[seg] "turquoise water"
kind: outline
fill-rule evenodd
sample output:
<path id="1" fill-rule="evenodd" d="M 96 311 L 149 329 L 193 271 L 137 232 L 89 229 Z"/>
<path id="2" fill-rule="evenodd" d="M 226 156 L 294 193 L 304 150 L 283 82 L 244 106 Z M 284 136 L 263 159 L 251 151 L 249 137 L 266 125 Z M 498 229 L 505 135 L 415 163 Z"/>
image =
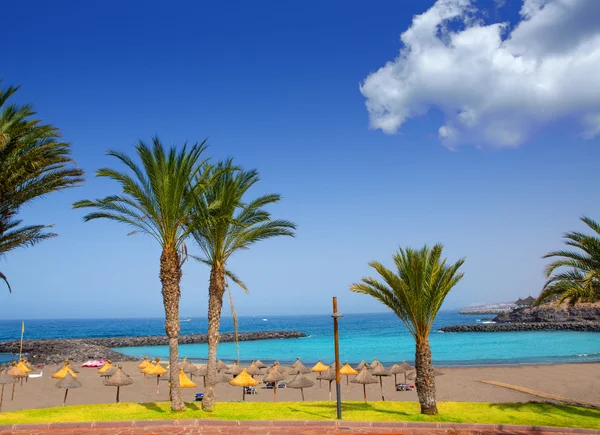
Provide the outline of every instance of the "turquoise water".
<path id="1" fill-rule="evenodd" d="M 450 333 L 432 332 L 430 339 L 434 363 L 441 365 L 482 365 L 600 361 L 600 333 L 562 331 L 526 332 L 472 333 Z M 260 317 L 239 317 L 239 331 L 282 330 L 297 330 L 309 334 L 307 338 L 242 342 L 239 346 L 239 359 L 244 362 L 256 359 L 266 361 L 279 360 L 286 364 L 299 357 L 307 363 L 315 362 L 319 359 L 329 362 L 333 360 L 332 318 L 327 315 L 307 315 L 303 316 L 270 316 L 265 320 Z M 386 314 L 349 314 L 340 319 L 340 351 L 342 360 L 356 363 L 363 359 L 370 360 L 376 357 L 384 363 L 414 360 L 414 342 L 408 331 L 394 315 Z M 154 335 L 164 334 L 163 319 L 112 319 L 108 320 L 84 319 L 80 320 L 38 320 L 26 321 L 26 338 L 61 338 Z M 461 316 L 454 312 L 441 312 L 436 320 L 435 329 L 448 325 L 476 323 L 478 319 L 489 318 L 490 316 Z M 136 357 L 147 356 L 168 358 L 168 346 L 120 348 L 115 350 Z M 180 356 L 203 361 L 207 356 L 207 346 L 203 344 L 180 345 Z M 0 321 L 0 340 L 18 339 L 20 332 L 20 321 Z M 181 323 L 182 334 L 205 333 L 207 326 L 206 318 L 193 318 Z M 218 350 L 218 357 L 224 360 L 234 360 L 237 356 L 235 343 L 221 343 Z M 230 318 L 223 318 L 222 332 L 232 331 L 233 326 Z"/>

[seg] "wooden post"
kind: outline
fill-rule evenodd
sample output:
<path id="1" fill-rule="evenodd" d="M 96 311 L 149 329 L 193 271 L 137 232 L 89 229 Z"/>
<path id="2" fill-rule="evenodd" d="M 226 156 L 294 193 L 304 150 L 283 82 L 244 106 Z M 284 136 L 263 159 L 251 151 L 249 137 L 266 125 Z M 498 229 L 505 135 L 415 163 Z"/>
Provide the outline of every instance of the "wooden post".
<path id="1" fill-rule="evenodd" d="M 303 388 L 301 388 L 302 401 L 304 402 L 305 400 L 303 390 Z M 0 402 L 0 410 L 1 408 L 1 400 Z"/>
<path id="2" fill-rule="evenodd" d="M 12 388 L 11 401 L 15 400 L 14 399 L 15 383 L 13 383 L 12 386 Z"/>
<path id="3" fill-rule="evenodd" d="M 65 395 L 63 401 L 63 405 L 64 407 L 67 399 L 68 392 L 68 389 L 65 390 Z"/>
<path id="4" fill-rule="evenodd" d="M 120 386 L 117 386 L 116 401 L 116 403 L 119 403 L 119 398 Z"/>
<path id="5" fill-rule="evenodd" d="M 381 393 L 382 401 L 385 401 L 385 398 L 383 392 L 382 380 L 382 376 L 379 376 L 380 382 L 380 389 Z"/>
<path id="6" fill-rule="evenodd" d="M 5 384 L 2 384 L 0 396 L 0 411 L 1 413 L 3 399 L 4 385 Z"/>
<path id="7" fill-rule="evenodd" d="M 340 374 L 339 340 L 338 323 L 338 318 L 343 316 L 339 314 L 337 310 L 337 297 L 333 297 L 333 310 L 334 336 L 335 360 L 336 387 L 337 405 L 337 419 L 342 419 L 341 404 Z M 331 381 L 330 384 L 331 387 Z"/>
<path id="8" fill-rule="evenodd" d="M 363 384 L 364 400 L 365 403 L 367 403 L 366 387 L 366 384 Z"/>
<path id="9" fill-rule="evenodd" d="M 159 395 L 159 381 L 160 375 L 157 375 L 157 395 Z"/>
<path id="10" fill-rule="evenodd" d="M 276 402 L 276 397 L 277 383 L 279 382 L 275 382 L 273 383 L 274 385 L 274 402 Z"/>
<path id="11" fill-rule="evenodd" d="M 246 387 L 243 387 L 243 401 L 245 401 L 246 389 Z"/>

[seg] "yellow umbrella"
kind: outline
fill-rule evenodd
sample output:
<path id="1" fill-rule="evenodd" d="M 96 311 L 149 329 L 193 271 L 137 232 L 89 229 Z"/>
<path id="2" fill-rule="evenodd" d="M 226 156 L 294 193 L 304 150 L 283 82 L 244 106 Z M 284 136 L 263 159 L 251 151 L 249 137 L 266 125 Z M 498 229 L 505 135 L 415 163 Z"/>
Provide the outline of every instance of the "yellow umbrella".
<path id="1" fill-rule="evenodd" d="M 52 378 L 59 379 L 63 379 L 67 374 L 67 373 L 71 374 L 76 380 L 79 376 L 69 367 L 70 363 L 68 360 L 66 360 L 63 367 L 57 371 L 57 372 L 52 375 Z"/>
<path id="2" fill-rule="evenodd" d="M 243 401 L 245 401 L 246 388 L 252 386 L 256 386 L 259 382 L 255 379 L 251 377 L 248 373 L 246 369 L 243 369 L 236 377 L 229 381 L 229 384 L 233 386 L 239 386 L 243 387 Z"/>
<path id="3" fill-rule="evenodd" d="M 346 363 L 340 370 L 340 374 L 342 375 L 346 375 L 347 379 L 347 390 L 348 392 L 349 380 L 349 376 L 352 375 L 357 375 L 358 371 L 354 369 L 346 362 Z"/>
<path id="4" fill-rule="evenodd" d="M 18 364 L 17 365 L 18 368 L 25 373 L 29 373 L 33 371 L 29 368 L 27 366 L 25 362 L 25 358 L 20 358 L 20 360 Z"/>
<path id="5" fill-rule="evenodd" d="M 143 360 L 138 366 L 138 367 L 140 370 L 145 368 L 151 363 L 148 361 L 148 357 L 146 355 Z"/>
<path id="6" fill-rule="evenodd" d="M 179 377 L 180 383 L 180 388 L 194 388 L 198 385 L 192 381 L 191 381 L 185 373 L 183 369 L 184 368 L 181 368 Z"/>
<path id="7" fill-rule="evenodd" d="M 329 368 L 330 367 L 326 365 L 321 362 L 321 360 L 319 360 L 317 364 L 314 365 L 311 369 L 312 372 L 318 372 L 320 376 L 322 373 L 323 372 Z M 321 387 L 321 381 L 319 378 L 319 387 Z"/>
<path id="8" fill-rule="evenodd" d="M 97 370 L 97 373 L 102 374 L 103 374 L 111 368 L 111 360 L 107 360 L 102 367 Z"/>
<path id="9" fill-rule="evenodd" d="M 146 372 L 149 375 L 156 375 L 157 377 L 157 396 L 159 393 L 159 384 L 160 376 L 166 373 L 167 371 L 165 368 L 160 365 L 160 359 L 156 357 L 156 364 L 150 371 Z"/>

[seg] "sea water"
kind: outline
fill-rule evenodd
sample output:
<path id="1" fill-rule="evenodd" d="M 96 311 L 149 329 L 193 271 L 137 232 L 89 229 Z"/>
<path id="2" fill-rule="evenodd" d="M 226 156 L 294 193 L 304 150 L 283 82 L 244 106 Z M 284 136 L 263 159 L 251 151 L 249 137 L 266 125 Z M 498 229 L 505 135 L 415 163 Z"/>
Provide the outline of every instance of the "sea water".
<path id="1" fill-rule="evenodd" d="M 478 333 L 443 333 L 439 331 L 442 326 L 480 323 L 483 316 L 465 315 L 446 311 L 438 314 L 430 339 L 434 365 L 486 365 L 580 362 L 600 361 L 600 334 L 588 332 L 558 331 L 533 331 Z M 330 315 L 303 315 L 299 316 L 240 316 L 239 321 L 239 332 L 250 332 L 266 330 L 297 330 L 307 334 L 306 338 L 240 342 L 238 347 L 233 343 L 220 343 L 217 356 L 227 362 L 237 358 L 244 363 L 253 360 L 291 362 L 299 357 L 308 364 L 321 359 L 326 363 L 333 361 L 333 324 Z M 391 313 L 372 314 L 348 314 L 339 320 L 341 360 L 354 363 L 375 358 L 386 364 L 402 361 L 414 362 L 414 340 L 404 325 Z M 26 320 L 25 339 L 139 336 L 164 334 L 164 321 L 160 319 L 84 319 L 80 320 Z M 114 350 L 136 357 L 146 356 L 168 358 L 168 346 L 118 348 Z M 179 356 L 200 361 L 207 358 L 207 344 L 193 344 L 179 346 Z M 181 334 L 207 333 L 207 318 L 181 319 Z M 20 335 L 20 321 L 0 321 L 0 341 L 18 339 Z M 223 317 L 221 332 L 231 332 L 233 328 L 232 318 Z"/>

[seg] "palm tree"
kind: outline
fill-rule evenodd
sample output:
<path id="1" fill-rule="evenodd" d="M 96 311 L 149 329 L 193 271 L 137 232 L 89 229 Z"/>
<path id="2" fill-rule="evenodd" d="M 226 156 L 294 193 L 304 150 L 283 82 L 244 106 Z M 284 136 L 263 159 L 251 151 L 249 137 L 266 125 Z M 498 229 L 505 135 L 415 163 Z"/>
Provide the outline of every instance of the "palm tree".
<path id="1" fill-rule="evenodd" d="M 378 262 L 369 263 L 384 280 L 380 281 L 370 277 L 363 278 L 361 283 L 355 283 L 350 286 L 351 291 L 372 296 L 391 309 L 404 323 L 416 341 L 415 367 L 416 371 L 416 385 L 422 414 L 434 415 L 438 413 L 435 394 L 435 377 L 431 360 L 431 352 L 428 338 L 435 318 L 445 298 L 451 289 L 460 281 L 464 274 L 457 271 L 464 264 L 464 258 L 451 265 L 446 265 L 446 259 L 441 258 L 443 247 L 440 243 L 431 248 L 426 246 L 419 250 L 400 248 L 393 258 L 398 273 L 388 269 Z"/>
<path id="2" fill-rule="evenodd" d="M 121 188 L 121 194 L 108 196 L 102 199 L 80 201 L 74 204 L 74 208 L 92 207 L 98 210 L 85 216 L 83 220 L 106 219 L 126 224 L 134 228 L 132 233 L 142 233 L 152 236 L 159 244 L 162 250 L 160 258 L 160 277 L 165 314 L 165 328 L 169 341 L 170 358 L 171 410 L 180 411 L 185 409 L 180 390 L 179 372 L 173 368 L 178 366 L 178 338 L 180 330 L 179 308 L 180 294 L 180 282 L 182 275 L 182 264 L 185 259 L 185 241 L 190 233 L 188 222 L 197 196 L 201 196 L 208 182 L 206 160 L 201 161 L 201 156 L 206 147 L 204 141 L 189 148 L 185 145 L 178 151 L 172 146 L 167 152 L 158 138 L 152 138 L 152 148 L 140 140 L 136 147 L 137 154 L 141 162 L 141 167 L 128 156 L 118 151 L 111 151 L 107 154 L 116 158 L 127 168 L 129 173 L 108 169 L 99 169 L 96 175 L 117 181 Z"/>
<path id="3" fill-rule="evenodd" d="M 47 230 L 52 225 L 23 225 L 18 215 L 22 206 L 53 192 L 76 186 L 83 181 L 83 171 L 75 167 L 70 155 L 70 144 L 60 140 L 61 136 L 57 128 L 34 118 L 36 114 L 31 105 L 8 104 L 8 100 L 20 88 L 11 86 L 5 89 L 0 89 L 0 257 L 17 248 L 31 246 L 58 235 Z M 6 275 L 0 272 L 0 278 L 12 291 Z"/>
<path id="4" fill-rule="evenodd" d="M 600 224 L 585 216 L 580 219 L 596 234 L 590 235 L 578 232 L 569 232 L 564 235 L 565 244 L 578 249 L 579 251 L 564 250 L 549 252 L 543 258 L 559 258 L 546 266 L 545 273 L 548 280 L 545 284 L 541 293 L 536 302 L 537 305 L 556 299 L 559 305 L 568 300 L 572 306 L 579 301 L 586 302 L 600 301 Z"/>
<path id="5" fill-rule="evenodd" d="M 243 282 L 227 269 L 227 261 L 235 252 L 248 248 L 259 241 L 278 236 L 294 236 L 295 224 L 284 220 L 272 220 L 270 213 L 262 208 L 268 205 L 276 203 L 281 199 L 280 195 L 272 194 L 261 196 L 248 202 L 243 201 L 248 190 L 260 179 L 256 170 L 245 171 L 234 168 L 231 159 L 218 164 L 212 171 L 217 180 L 204 193 L 199 199 L 196 209 L 196 217 L 199 224 L 194 227 L 192 234 L 204 255 L 200 261 L 210 266 L 208 317 L 208 342 L 209 350 L 205 394 L 202 404 L 203 410 L 211 412 L 214 408 L 215 396 L 215 386 L 217 382 L 217 347 L 220 339 L 219 332 L 224 293 L 227 287 L 226 276 L 247 291 Z"/>

